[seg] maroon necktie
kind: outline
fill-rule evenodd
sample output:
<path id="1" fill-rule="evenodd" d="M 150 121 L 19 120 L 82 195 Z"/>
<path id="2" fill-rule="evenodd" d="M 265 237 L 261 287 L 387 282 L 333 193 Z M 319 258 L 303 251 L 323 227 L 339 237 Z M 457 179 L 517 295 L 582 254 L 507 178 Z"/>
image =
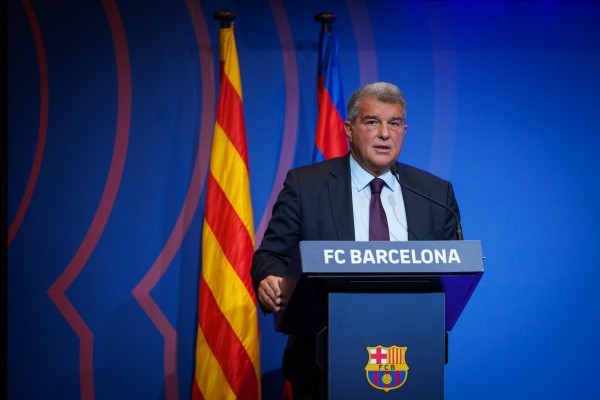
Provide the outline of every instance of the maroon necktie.
<path id="1" fill-rule="evenodd" d="M 369 241 L 389 241 L 389 230 L 386 215 L 381 200 L 380 194 L 385 182 L 379 178 L 375 178 L 370 183 L 371 192 L 369 222 Z"/>

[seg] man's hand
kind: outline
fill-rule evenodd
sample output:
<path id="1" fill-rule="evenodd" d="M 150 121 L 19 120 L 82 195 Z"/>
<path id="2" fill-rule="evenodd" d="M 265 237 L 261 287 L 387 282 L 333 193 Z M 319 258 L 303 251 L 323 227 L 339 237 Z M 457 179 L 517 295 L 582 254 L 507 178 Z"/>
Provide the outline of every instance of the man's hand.
<path id="1" fill-rule="evenodd" d="M 273 312 L 278 312 L 280 309 L 282 301 L 281 296 L 281 287 L 282 278 L 277 276 L 270 275 L 263 279 L 260 283 L 258 289 L 258 299 L 262 305 L 268 308 Z"/>

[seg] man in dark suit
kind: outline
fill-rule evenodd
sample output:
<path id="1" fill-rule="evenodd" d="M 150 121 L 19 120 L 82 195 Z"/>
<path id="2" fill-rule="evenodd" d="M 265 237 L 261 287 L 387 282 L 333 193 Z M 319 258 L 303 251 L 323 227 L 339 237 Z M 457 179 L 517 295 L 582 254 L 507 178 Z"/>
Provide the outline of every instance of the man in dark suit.
<path id="1" fill-rule="evenodd" d="M 392 165 L 397 164 L 399 177 L 403 184 L 451 208 L 459 215 L 458 207 L 451 184 L 433 175 L 397 161 L 406 132 L 406 103 L 401 92 L 395 85 L 379 82 L 358 89 L 349 100 L 345 128 L 350 147 L 350 154 L 320 163 L 290 170 L 274 207 L 272 216 L 261 244 L 254 255 L 251 272 L 257 297 L 264 312 L 278 312 L 282 304 L 280 283 L 301 240 L 375 240 L 370 232 L 370 207 L 372 190 L 370 184 L 375 177 L 383 180 L 380 198 L 384 213 L 386 235 L 383 240 L 443 240 L 456 238 L 456 226 L 452 212 L 400 186 L 390 171 Z M 285 378 L 291 381 L 295 400 L 303 398 L 320 398 L 320 372 L 315 363 L 315 338 L 311 336 L 290 335 L 283 359 L 283 373 Z"/>

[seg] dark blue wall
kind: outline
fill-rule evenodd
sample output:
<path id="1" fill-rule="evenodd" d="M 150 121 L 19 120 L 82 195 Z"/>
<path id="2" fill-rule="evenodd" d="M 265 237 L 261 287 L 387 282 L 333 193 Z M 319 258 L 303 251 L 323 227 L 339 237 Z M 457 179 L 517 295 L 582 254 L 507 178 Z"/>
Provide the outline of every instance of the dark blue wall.
<path id="1" fill-rule="evenodd" d="M 461 209 L 466 239 L 482 240 L 487 272 L 450 336 L 450 362 L 446 368 L 446 399 L 594 399 L 600 397 L 600 381 L 595 375 L 600 352 L 596 337 L 600 328 L 597 247 L 600 207 L 598 110 L 600 105 L 600 5 L 594 2 L 548 1 L 301 1 L 37 1 L 9 0 L 8 256 L 8 390 L 10 398 L 189 398 L 192 380 L 203 198 L 218 84 L 218 23 L 212 19 L 213 12 L 227 7 L 236 10 L 235 30 L 241 68 L 255 224 L 259 241 L 274 197 L 288 168 L 310 163 L 316 118 L 316 50 L 320 25 L 312 20 L 317 11 L 335 11 L 345 98 L 360 85 L 381 79 L 399 84 L 408 99 L 408 135 L 400 159 L 453 181 Z M 271 317 L 261 317 L 264 398 L 279 398 L 279 364 L 285 338 L 273 332 Z"/>

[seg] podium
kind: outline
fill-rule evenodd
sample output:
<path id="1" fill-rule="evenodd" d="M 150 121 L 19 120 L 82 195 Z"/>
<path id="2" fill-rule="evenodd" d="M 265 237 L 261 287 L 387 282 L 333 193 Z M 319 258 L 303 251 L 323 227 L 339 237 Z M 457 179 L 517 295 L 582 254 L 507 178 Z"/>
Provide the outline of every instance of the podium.
<path id="1" fill-rule="evenodd" d="M 396 242 L 303 241 L 282 283 L 282 308 L 275 316 L 275 329 L 286 334 L 304 334 L 315 335 L 319 352 L 317 360 L 327 372 L 326 391 L 329 399 L 369 398 L 420 399 L 443 399 L 447 332 L 452 330 L 483 274 L 483 258 L 480 241 L 418 241 Z"/>

